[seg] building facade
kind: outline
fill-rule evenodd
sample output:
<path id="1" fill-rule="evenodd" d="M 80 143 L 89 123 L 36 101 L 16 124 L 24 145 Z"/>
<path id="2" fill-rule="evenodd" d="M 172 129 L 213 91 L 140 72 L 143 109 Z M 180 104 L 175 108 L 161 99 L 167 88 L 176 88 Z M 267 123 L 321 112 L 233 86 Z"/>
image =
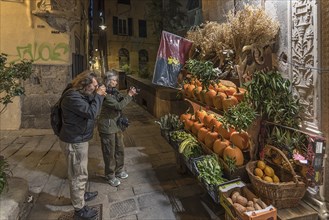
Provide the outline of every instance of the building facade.
<path id="1" fill-rule="evenodd" d="M 126 1 L 110 0 L 108 1 L 95 1 L 95 14 L 94 41 L 94 68 L 99 70 L 106 69 L 122 69 L 127 70 L 127 68 L 135 73 L 152 73 L 159 42 L 155 35 L 152 34 L 154 30 L 150 21 L 146 18 L 147 8 L 147 0 L 137 1 Z M 103 23 L 106 27 L 103 31 L 100 27 Z"/>
<path id="2" fill-rule="evenodd" d="M 160 40 L 159 35 L 154 18 L 149 17 L 152 2 L 161 5 L 165 10 L 169 7 L 170 1 L 162 1 L 160 4 L 153 0 L 94 0 L 95 13 L 94 18 L 95 24 L 94 28 L 93 68 L 103 71 L 106 69 L 119 69 L 140 75 L 141 77 L 147 76 L 151 77 L 153 74 L 158 48 Z M 185 16 L 181 21 L 182 27 L 176 30 L 176 34 L 184 37 L 189 27 L 202 23 L 201 6 L 201 0 L 178 0 L 177 3 L 181 6 L 177 10 Z M 107 27 L 103 31 L 101 27 L 103 23 Z"/>

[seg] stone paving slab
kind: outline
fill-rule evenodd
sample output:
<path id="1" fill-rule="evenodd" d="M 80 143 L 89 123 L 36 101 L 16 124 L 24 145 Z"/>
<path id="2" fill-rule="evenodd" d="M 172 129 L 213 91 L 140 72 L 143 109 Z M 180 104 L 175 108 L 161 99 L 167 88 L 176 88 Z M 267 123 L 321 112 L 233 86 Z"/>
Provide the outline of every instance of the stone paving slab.
<path id="1" fill-rule="evenodd" d="M 156 206 L 146 207 L 140 210 L 141 211 L 137 214 L 137 218 L 140 219 L 146 220 L 165 219 L 163 220 L 172 219 L 176 219 L 175 213 L 172 210 L 170 205 L 168 204 L 159 204 L 159 206 Z M 164 206 L 166 207 L 163 207 Z"/>
<path id="2" fill-rule="evenodd" d="M 134 198 L 130 198 L 130 199 L 123 200 L 113 203 L 108 211 L 109 211 L 110 218 L 121 218 L 125 216 L 129 216 L 134 214 L 134 215 L 138 213 L 138 205 L 135 199 Z"/>
<path id="3" fill-rule="evenodd" d="M 170 190 L 174 188 L 177 188 L 177 185 L 172 181 L 168 181 L 166 182 L 162 182 L 158 184 L 148 183 L 137 184 L 133 186 L 133 190 L 135 194 L 136 195 L 140 195 L 152 192 L 161 191 L 161 192 Z"/>

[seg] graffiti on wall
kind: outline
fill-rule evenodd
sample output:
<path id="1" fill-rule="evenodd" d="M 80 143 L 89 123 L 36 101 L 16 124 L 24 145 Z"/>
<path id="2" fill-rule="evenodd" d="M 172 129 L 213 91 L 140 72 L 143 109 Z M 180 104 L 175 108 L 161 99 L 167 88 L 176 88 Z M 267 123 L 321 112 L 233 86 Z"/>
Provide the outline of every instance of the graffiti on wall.
<path id="1" fill-rule="evenodd" d="M 52 44 L 47 42 L 44 42 L 40 44 L 39 45 L 36 41 L 34 44 L 30 43 L 24 46 L 18 46 L 16 47 L 18 59 L 25 59 L 37 61 L 68 61 L 69 44 L 65 43 L 61 42 L 61 43 Z"/>

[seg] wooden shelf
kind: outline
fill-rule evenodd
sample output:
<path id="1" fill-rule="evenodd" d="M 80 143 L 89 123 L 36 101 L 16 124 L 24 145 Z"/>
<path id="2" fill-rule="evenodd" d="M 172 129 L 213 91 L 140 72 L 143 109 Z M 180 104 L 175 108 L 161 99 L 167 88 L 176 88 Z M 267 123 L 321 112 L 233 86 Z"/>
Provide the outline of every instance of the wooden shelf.
<path id="1" fill-rule="evenodd" d="M 217 109 L 213 107 L 207 106 L 206 104 L 194 99 L 189 98 L 185 98 L 185 101 L 189 102 L 193 108 L 194 112 L 195 112 L 200 109 L 200 107 L 204 110 L 213 112 L 214 113 L 219 115 L 223 115 L 225 113 L 221 110 Z"/>

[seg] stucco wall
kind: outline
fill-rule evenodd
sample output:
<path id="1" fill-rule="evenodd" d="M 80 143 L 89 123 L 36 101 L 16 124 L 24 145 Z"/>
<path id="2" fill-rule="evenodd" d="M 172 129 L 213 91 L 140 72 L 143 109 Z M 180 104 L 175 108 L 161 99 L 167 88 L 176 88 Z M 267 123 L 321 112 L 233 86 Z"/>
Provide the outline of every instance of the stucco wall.
<path id="1" fill-rule="evenodd" d="M 36 16 L 32 15 L 29 5 L 22 3 L 5 2 L 1 1 L 0 3 L 1 9 L 1 51 L 9 54 L 11 60 L 24 59 L 33 59 L 36 64 L 70 64 L 70 57 L 69 36 L 66 34 L 54 32 L 55 30 L 49 27 L 47 23 Z"/>
<path id="2" fill-rule="evenodd" d="M 203 19 L 205 22 L 208 21 L 216 21 L 220 23 L 226 22 L 226 15 L 230 10 L 234 8 L 234 1 L 232 0 L 225 0 L 221 1 L 213 0 L 203 0 L 202 3 L 202 13 Z"/>
<path id="3" fill-rule="evenodd" d="M 84 35 L 86 34 L 85 29 L 87 18 L 78 25 L 66 32 L 62 32 L 56 29 L 57 21 L 61 22 L 56 17 L 46 18 L 38 17 L 32 13 L 41 9 L 37 5 L 38 1 L 31 0 L 20 3 L 7 1 L 0 1 L 0 22 L 1 30 L 0 45 L 1 53 L 6 53 L 10 61 L 20 60 L 24 59 L 33 60 L 33 67 L 34 71 L 31 77 L 23 83 L 26 89 L 25 95 L 15 99 L 14 103 L 9 105 L 7 111 L 0 115 L 0 129 L 5 129 L 12 130 L 22 128 L 50 128 L 49 120 L 50 106 L 55 103 L 65 86 L 71 79 L 72 53 L 84 54 L 86 45 Z M 79 19 L 83 7 L 87 10 L 87 1 L 79 2 L 77 5 L 78 10 L 74 11 Z M 76 2 L 70 1 L 66 1 L 63 6 L 73 4 Z M 66 8 L 66 12 L 74 9 L 72 8 Z M 61 7 L 55 9 L 61 12 Z"/>

